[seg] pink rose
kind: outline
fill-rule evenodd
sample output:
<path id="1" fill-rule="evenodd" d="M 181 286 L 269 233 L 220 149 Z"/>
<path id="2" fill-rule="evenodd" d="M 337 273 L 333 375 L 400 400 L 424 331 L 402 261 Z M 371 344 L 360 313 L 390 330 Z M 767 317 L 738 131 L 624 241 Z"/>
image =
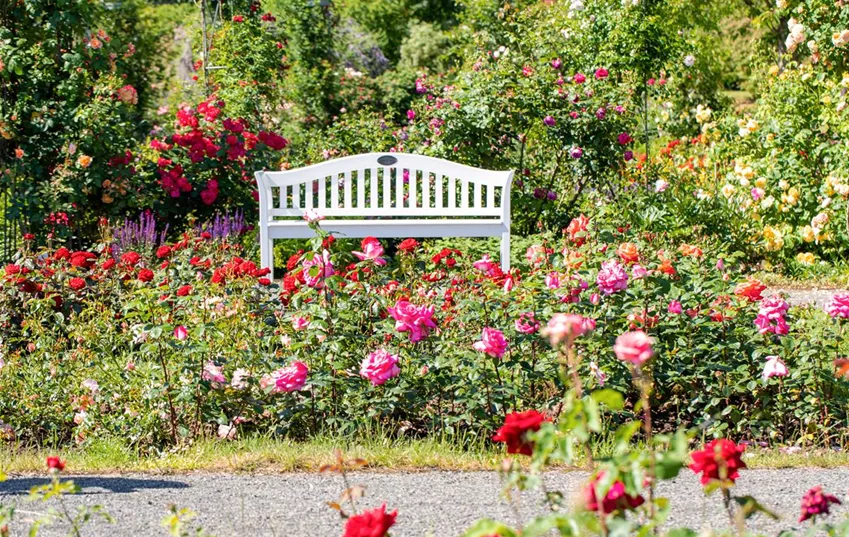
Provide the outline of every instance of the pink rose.
<path id="1" fill-rule="evenodd" d="M 364 378 L 368 379 L 374 386 L 381 385 L 391 378 L 398 376 L 400 373 L 400 369 L 397 365 L 399 360 L 398 356 L 391 354 L 383 348 L 370 353 L 363 361 L 360 370 L 360 375 Z"/>
<path id="2" fill-rule="evenodd" d="M 185 326 L 180 325 L 175 328 L 174 333 L 174 337 L 179 341 L 185 341 L 188 337 L 188 332 Z"/>
<path id="3" fill-rule="evenodd" d="M 490 276 L 494 274 L 497 268 L 499 268 L 497 264 L 493 262 L 488 254 L 484 254 L 481 259 L 473 263 L 473 267 Z"/>
<path id="4" fill-rule="evenodd" d="M 429 335 L 430 330 L 436 328 L 436 324 L 433 320 L 434 310 L 433 306 L 417 306 L 405 300 L 399 300 L 394 307 L 388 308 L 388 312 L 396 320 L 396 330 L 400 332 L 409 332 L 411 342 L 417 342 L 425 338 Z"/>
<path id="5" fill-rule="evenodd" d="M 594 75 L 597 80 L 601 80 L 606 78 L 610 75 L 609 74 L 608 70 L 604 68 L 600 68 L 595 71 L 595 75 Z"/>
<path id="6" fill-rule="evenodd" d="M 313 253 L 311 257 L 305 256 L 303 263 L 303 273 L 306 284 L 310 287 L 317 288 L 323 287 L 324 279 L 331 276 L 335 273 L 333 265 L 330 259 L 330 255 L 328 251 L 324 250 L 321 255 Z M 317 270 L 312 270 L 314 267 L 318 267 Z"/>
<path id="7" fill-rule="evenodd" d="M 639 264 L 635 264 L 632 268 L 632 273 L 631 275 L 632 279 L 641 279 L 647 275 L 647 270 Z"/>
<path id="8" fill-rule="evenodd" d="M 292 392 L 301 390 L 304 386 L 306 382 L 308 371 L 307 365 L 300 361 L 295 361 L 289 366 L 283 367 L 271 373 L 270 379 L 273 383 L 273 387 L 272 392 L 276 393 L 283 392 Z M 259 385 L 264 388 L 269 383 L 264 376 Z"/>
<path id="9" fill-rule="evenodd" d="M 550 289 L 560 289 L 560 278 L 558 272 L 550 272 L 545 278 L 545 282 L 546 286 Z"/>
<path id="10" fill-rule="evenodd" d="M 478 351 L 496 358 L 502 358 L 508 346 L 508 342 L 501 331 L 493 328 L 485 327 L 482 332 L 481 340 L 474 343 L 473 348 Z"/>
<path id="11" fill-rule="evenodd" d="M 836 318 L 838 317 L 843 318 L 849 318 L 849 293 L 840 293 L 833 296 L 829 305 L 827 306 L 826 311 L 831 317 Z"/>
<path id="12" fill-rule="evenodd" d="M 614 259 L 602 263 L 602 266 L 597 277 L 597 284 L 604 295 L 609 295 L 627 288 L 628 282 L 628 275 L 620 264 Z"/>
<path id="13" fill-rule="evenodd" d="M 583 74 L 579 72 L 580 73 L 576 73 L 573 77 L 573 81 L 578 84 L 583 84 L 586 80 L 586 76 Z"/>
<path id="14" fill-rule="evenodd" d="M 669 303 L 668 310 L 668 312 L 677 315 L 682 313 L 683 309 L 682 305 L 679 301 L 675 300 L 674 300 Z"/>
<path id="15" fill-rule="evenodd" d="M 297 331 L 302 331 L 307 329 L 310 325 L 310 321 L 303 317 L 297 316 L 293 318 L 292 323 L 293 329 Z"/>
<path id="16" fill-rule="evenodd" d="M 223 373 L 223 368 L 211 361 L 207 361 L 204 366 L 202 374 L 202 379 L 216 385 L 226 384 L 227 380 Z"/>
<path id="17" fill-rule="evenodd" d="M 521 314 L 519 318 L 515 322 L 516 330 L 524 334 L 534 334 L 539 330 L 540 324 L 535 318 L 534 312 L 526 312 Z"/>
<path id="18" fill-rule="evenodd" d="M 784 362 L 777 356 L 768 356 L 764 368 L 762 375 L 764 380 L 773 377 L 782 377 L 788 375 L 788 370 Z"/>
<path id="19" fill-rule="evenodd" d="M 616 340 L 614 347 L 614 351 L 617 357 L 621 360 L 629 362 L 637 366 L 641 366 L 653 356 L 652 341 L 650 337 L 643 331 L 631 331 L 620 335 Z"/>
<path id="20" fill-rule="evenodd" d="M 600 302 L 600 295 L 597 293 L 592 293 L 590 297 L 590 303 L 594 305 L 598 305 Z"/>
<path id="21" fill-rule="evenodd" d="M 577 337 L 581 336 L 594 327 L 594 320 L 591 326 L 583 316 L 575 314 L 570 314 L 558 313 L 550 319 L 547 325 L 541 333 L 549 338 L 552 346 L 556 346 L 565 340 L 569 344 Z"/>
<path id="22" fill-rule="evenodd" d="M 381 266 L 386 264 L 387 262 L 384 258 L 380 257 L 384 254 L 384 249 L 378 240 L 373 237 L 367 237 L 360 242 L 364 252 L 353 251 L 353 255 L 361 261 L 372 261 L 377 265 Z"/>

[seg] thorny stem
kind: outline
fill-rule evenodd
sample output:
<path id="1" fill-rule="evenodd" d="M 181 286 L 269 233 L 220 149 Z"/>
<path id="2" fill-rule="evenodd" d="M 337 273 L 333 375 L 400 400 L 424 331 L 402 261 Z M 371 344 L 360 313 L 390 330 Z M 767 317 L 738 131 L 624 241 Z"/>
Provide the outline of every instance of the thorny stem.
<path id="1" fill-rule="evenodd" d="M 643 425 L 650 458 L 649 502 L 650 516 L 653 520 L 656 513 L 656 507 L 654 503 L 654 495 L 656 468 L 656 463 L 652 435 L 652 420 L 650 400 L 651 380 L 650 373 L 645 373 L 641 368 L 637 367 L 634 373 L 635 379 L 640 387 L 642 404 L 644 413 Z"/>

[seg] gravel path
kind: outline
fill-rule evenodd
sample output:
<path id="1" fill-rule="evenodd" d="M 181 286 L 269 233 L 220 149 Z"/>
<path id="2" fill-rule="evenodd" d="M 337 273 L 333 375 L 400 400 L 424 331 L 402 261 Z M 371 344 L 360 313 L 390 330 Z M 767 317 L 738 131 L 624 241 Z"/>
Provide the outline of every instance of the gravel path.
<path id="1" fill-rule="evenodd" d="M 342 526 L 339 517 L 324 504 L 335 499 L 343 487 L 339 476 L 301 473 L 274 475 L 232 475 L 198 474 L 159 476 L 128 475 L 79 477 L 74 480 L 84 489 L 81 494 L 67 497 L 66 502 L 70 508 L 80 505 L 102 505 L 115 519 L 115 524 L 97 523 L 87 527 L 82 535 L 100 537 L 167 535 L 160 524 L 170 504 L 191 508 L 199 514 L 198 522 L 208 531 L 219 537 L 301 536 L 320 537 L 339 537 Z M 435 472 L 387 473 L 368 472 L 351 475 L 351 483 L 366 486 L 366 495 L 362 502 L 366 506 L 378 505 L 383 501 L 400 512 L 392 535 L 398 537 L 431 535 L 453 537 L 482 516 L 515 523 L 513 511 L 499 496 L 500 487 L 498 474 L 491 472 Z M 736 494 L 751 494 L 783 516 L 783 527 L 796 526 L 802 494 L 812 486 L 822 484 L 826 490 L 844 498 L 849 484 L 849 469 L 746 470 L 737 484 Z M 717 529 L 726 527 L 727 522 L 718 494 L 705 500 L 698 481 L 690 471 L 684 470 L 679 478 L 661 486 L 661 495 L 671 498 L 673 507 L 669 522 L 670 527 L 686 525 L 699 529 L 708 524 Z M 0 486 L 0 503 L 19 503 L 19 522 L 12 526 L 12 535 L 25 535 L 27 524 L 21 524 L 34 511 L 43 511 L 45 505 L 27 503 L 25 497 L 30 487 L 45 482 L 42 478 L 12 477 Z M 583 472 L 560 472 L 546 475 L 546 487 L 563 491 L 568 498 L 575 497 L 587 475 Z M 518 509 L 524 519 L 539 511 L 540 495 L 527 493 Z M 758 515 L 750 525 L 751 529 L 774 535 L 779 524 Z M 64 535 L 68 528 L 58 524 L 38 535 Z"/>
<path id="2" fill-rule="evenodd" d="M 840 293 L 846 293 L 846 290 L 824 289 L 791 289 L 771 288 L 765 293 L 768 295 L 782 293 L 786 296 L 789 304 L 794 306 L 809 304 L 815 307 L 821 308 L 827 305 L 830 301 L 833 295 Z"/>

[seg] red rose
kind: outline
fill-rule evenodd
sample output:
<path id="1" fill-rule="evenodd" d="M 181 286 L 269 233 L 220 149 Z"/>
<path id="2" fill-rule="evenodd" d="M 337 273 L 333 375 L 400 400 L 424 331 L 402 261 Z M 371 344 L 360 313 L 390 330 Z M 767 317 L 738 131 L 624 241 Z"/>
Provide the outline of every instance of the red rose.
<path id="1" fill-rule="evenodd" d="M 68 259 L 70 258 L 70 252 L 67 248 L 63 247 L 61 247 L 55 252 L 53 257 L 57 260 Z"/>
<path id="2" fill-rule="evenodd" d="M 389 529 L 394 525 L 397 514 L 397 510 L 390 513 L 385 513 L 386 505 L 384 504 L 379 508 L 373 509 L 351 517 L 347 521 L 343 535 L 343 537 L 382 537 L 386 536 Z"/>
<path id="3" fill-rule="evenodd" d="M 48 456 L 46 462 L 47 466 L 49 470 L 60 472 L 65 469 L 65 461 L 56 456 Z"/>
<path id="4" fill-rule="evenodd" d="M 89 269 L 95 264 L 96 258 L 95 254 L 88 252 L 75 252 L 70 255 L 70 264 L 76 267 Z"/>
<path id="5" fill-rule="evenodd" d="M 70 288 L 76 291 L 78 291 L 86 287 L 86 283 L 84 279 L 76 277 L 70 279 L 68 283 Z"/>
<path id="6" fill-rule="evenodd" d="M 585 500 L 585 506 L 587 510 L 607 514 L 617 511 L 625 511 L 634 509 L 642 505 L 645 501 L 641 495 L 631 496 L 626 493 L 624 484 L 620 479 L 613 482 L 599 505 L 597 497 L 597 488 L 598 482 L 604 477 L 604 472 L 599 472 L 588 484 L 584 490 Z"/>
<path id="7" fill-rule="evenodd" d="M 703 473 L 700 479 L 703 486 L 712 481 L 720 481 L 733 483 L 739 476 L 739 470 L 747 467 L 740 457 L 745 449 L 745 445 L 738 445 L 727 439 L 717 439 L 706 444 L 703 450 L 691 453 L 692 463 L 688 466 L 696 473 Z"/>
<path id="8" fill-rule="evenodd" d="M 258 283 L 263 286 L 267 286 L 271 284 L 271 280 L 269 278 L 263 277 L 258 279 Z"/>
<path id="9" fill-rule="evenodd" d="M 145 282 L 149 282 L 153 279 L 154 275 L 153 271 L 146 268 L 139 271 L 138 276 L 139 281 Z"/>
<path id="10" fill-rule="evenodd" d="M 413 253 L 419 245 L 419 244 L 415 239 L 411 238 L 407 238 L 400 243 L 397 248 L 400 252 L 407 254 Z"/>
<path id="11" fill-rule="evenodd" d="M 100 267 L 104 270 L 108 270 L 115 266 L 116 262 L 114 258 L 108 258 Z"/>
<path id="12" fill-rule="evenodd" d="M 821 514 L 828 514 L 831 503 L 841 504 L 841 501 L 833 495 L 823 493 L 822 486 L 815 486 L 808 491 L 802 499 L 800 522 L 807 520 Z"/>
<path id="13" fill-rule="evenodd" d="M 167 245 L 163 245 L 158 248 L 156 252 L 156 256 L 161 259 L 170 256 L 171 252 L 171 248 Z"/>
<path id="14" fill-rule="evenodd" d="M 126 264 L 132 266 L 136 265 L 140 261 L 141 257 L 138 253 L 132 251 L 125 253 L 121 256 L 121 261 Z"/>
<path id="15" fill-rule="evenodd" d="M 299 263 L 304 251 L 300 249 L 297 253 L 290 256 L 288 260 L 286 265 L 287 271 L 292 271 Z"/>
<path id="16" fill-rule="evenodd" d="M 10 276 L 13 275 L 19 274 L 21 272 L 21 268 L 19 265 L 13 264 L 10 264 L 6 265 L 5 270 L 6 274 Z"/>
<path id="17" fill-rule="evenodd" d="M 178 289 L 176 293 L 178 297 L 183 297 L 187 296 L 191 293 L 192 289 L 192 285 L 184 285 Z"/>
<path id="18" fill-rule="evenodd" d="M 531 456 L 534 447 L 533 442 L 528 441 L 525 437 L 527 432 L 532 431 L 538 431 L 542 423 L 547 420 L 543 414 L 535 410 L 529 410 L 524 412 L 514 412 L 507 415 L 504 424 L 493 437 L 493 441 L 506 443 L 508 453 L 516 453 Z"/>

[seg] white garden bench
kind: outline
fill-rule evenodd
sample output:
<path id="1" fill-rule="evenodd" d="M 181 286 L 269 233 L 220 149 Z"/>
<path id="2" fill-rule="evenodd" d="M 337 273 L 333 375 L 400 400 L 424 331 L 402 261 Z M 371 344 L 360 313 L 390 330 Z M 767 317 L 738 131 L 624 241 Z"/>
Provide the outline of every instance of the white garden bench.
<path id="1" fill-rule="evenodd" d="M 401 153 L 370 153 L 336 159 L 289 171 L 256 171 L 260 208 L 259 231 L 261 250 L 261 266 L 273 269 L 273 239 L 308 238 L 314 235 L 302 216 L 310 210 L 326 218 L 320 222 L 320 227 L 336 236 L 353 238 L 428 237 L 501 237 L 501 268 L 506 272 L 510 266 L 510 188 L 513 171 L 489 171 L 427 156 Z"/>

